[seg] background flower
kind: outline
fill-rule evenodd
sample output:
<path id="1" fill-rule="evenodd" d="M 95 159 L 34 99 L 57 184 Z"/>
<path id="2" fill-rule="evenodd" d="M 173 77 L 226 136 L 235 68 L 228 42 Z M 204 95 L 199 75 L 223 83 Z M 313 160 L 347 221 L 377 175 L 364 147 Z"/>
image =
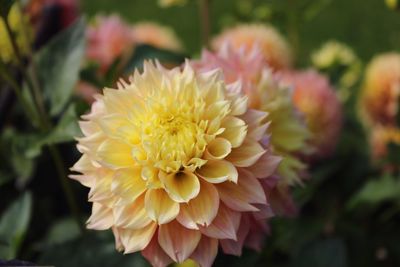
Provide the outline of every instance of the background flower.
<path id="1" fill-rule="evenodd" d="M 238 49 L 242 47 L 248 52 L 252 50 L 253 46 L 258 45 L 260 48 L 265 59 L 271 67 L 275 70 L 290 68 L 292 63 L 292 58 L 290 48 L 286 40 L 275 28 L 270 25 L 254 24 L 241 24 L 231 28 L 226 29 L 212 40 L 212 46 L 214 50 L 218 51 L 225 43 L 229 43 L 233 48 Z"/>

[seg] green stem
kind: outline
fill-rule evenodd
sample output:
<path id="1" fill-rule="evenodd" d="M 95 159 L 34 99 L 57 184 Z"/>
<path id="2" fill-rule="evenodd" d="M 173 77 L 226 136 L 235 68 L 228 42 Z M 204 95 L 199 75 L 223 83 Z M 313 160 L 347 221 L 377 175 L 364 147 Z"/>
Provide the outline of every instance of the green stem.
<path id="1" fill-rule="evenodd" d="M 288 37 L 292 47 L 293 53 L 293 58 L 295 61 L 299 53 L 300 45 L 299 35 L 298 24 L 298 12 L 296 4 L 296 0 L 289 0 L 288 2 L 287 15 L 287 19 Z"/>
<path id="2" fill-rule="evenodd" d="M 210 35 L 210 0 L 199 0 L 199 13 L 201 28 L 201 33 L 203 45 L 205 47 L 209 47 Z"/>

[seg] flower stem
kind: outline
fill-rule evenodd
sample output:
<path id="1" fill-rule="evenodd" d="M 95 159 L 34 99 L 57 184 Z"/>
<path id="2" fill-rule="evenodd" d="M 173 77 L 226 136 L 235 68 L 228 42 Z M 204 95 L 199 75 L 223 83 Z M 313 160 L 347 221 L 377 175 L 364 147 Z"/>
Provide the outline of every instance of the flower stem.
<path id="1" fill-rule="evenodd" d="M 203 45 L 205 47 L 209 47 L 210 35 L 210 0 L 199 0 L 199 14 L 201 26 L 201 33 Z"/>
<path id="2" fill-rule="evenodd" d="M 300 47 L 298 26 L 299 23 L 298 18 L 298 10 L 296 4 L 296 0 L 289 0 L 288 2 L 287 15 L 287 19 L 288 37 L 292 47 L 293 53 L 293 59 L 295 60 L 298 56 Z"/>

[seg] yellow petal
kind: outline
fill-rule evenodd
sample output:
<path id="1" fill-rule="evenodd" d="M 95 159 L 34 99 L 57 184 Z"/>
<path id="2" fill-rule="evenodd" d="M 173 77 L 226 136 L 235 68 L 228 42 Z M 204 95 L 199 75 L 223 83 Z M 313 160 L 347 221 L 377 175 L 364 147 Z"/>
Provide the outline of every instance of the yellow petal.
<path id="1" fill-rule="evenodd" d="M 113 178 L 111 186 L 111 190 L 118 200 L 117 203 L 122 205 L 130 203 L 134 201 L 138 197 L 146 190 L 146 186 L 145 182 L 141 177 L 141 167 L 135 167 L 133 168 L 126 168 L 117 170 Z"/>
<path id="2" fill-rule="evenodd" d="M 158 240 L 160 245 L 169 257 L 170 257 L 176 262 L 180 263 L 187 259 L 193 252 L 197 246 L 199 242 L 201 237 L 201 233 L 196 230 L 191 230 L 186 228 L 182 226 L 176 221 L 171 222 L 160 226 L 158 233 Z"/>
<path id="3" fill-rule="evenodd" d="M 152 238 L 157 228 L 157 224 L 155 223 L 151 223 L 146 226 L 146 227 L 139 229 L 124 229 L 120 228 L 119 230 L 121 242 L 123 245 L 125 249 L 124 253 L 131 253 L 136 252 L 142 250 L 148 245 Z"/>
<path id="4" fill-rule="evenodd" d="M 181 211 L 187 216 L 189 216 L 192 221 L 197 224 L 204 226 L 208 226 L 214 219 L 218 211 L 219 205 L 219 197 L 218 192 L 214 186 L 214 185 L 204 181 L 201 181 L 201 188 L 198 196 L 190 201 L 186 204 L 181 204 Z"/>
<path id="5" fill-rule="evenodd" d="M 222 183 L 217 185 L 217 187 L 221 200 L 230 208 L 237 211 L 258 211 L 258 209 L 250 204 L 266 204 L 266 196 L 262 186 L 258 180 L 252 173 L 244 169 L 240 169 L 238 183 L 236 184 L 229 182 Z"/>
<path id="6" fill-rule="evenodd" d="M 208 162 L 199 169 L 197 170 L 196 174 L 208 182 L 213 183 L 221 183 L 229 180 L 236 183 L 237 181 L 238 176 L 237 169 L 230 162 L 223 160 L 209 160 Z"/>
<path id="7" fill-rule="evenodd" d="M 205 154 L 206 159 L 222 159 L 226 157 L 231 151 L 232 145 L 231 147 L 231 143 L 227 140 L 223 138 L 217 138 L 213 140 L 207 145 L 207 148 Z"/>
<path id="8" fill-rule="evenodd" d="M 165 191 L 164 189 L 151 189 L 146 192 L 145 201 L 145 206 L 148 216 L 159 224 L 164 224 L 169 222 L 176 218 L 179 212 L 180 207 L 178 203 L 172 200 Z"/>
<path id="9" fill-rule="evenodd" d="M 226 159 L 233 163 L 235 166 L 242 167 L 248 167 L 254 164 L 265 152 L 265 151 L 261 145 L 257 142 L 253 140 L 246 139 L 240 147 L 233 149 Z"/>
<path id="10" fill-rule="evenodd" d="M 105 116 L 98 120 L 98 122 L 102 130 L 109 136 L 113 138 L 119 139 L 124 142 L 128 144 L 137 144 L 140 140 L 139 132 L 135 126 L 128 120 L 126 116 L 123 116 L 119 114 L 114 114 Z"/>
<path id="11" fill-rule="evenodd" d="M 148 216 L 144 206 L 144 194 L 143 194 L 135 200 L 132 204 L 119 206 L 115 206 L 113 210 L 115 221 L 115 225 L 119 227 L 131 229 L 139 229 L 144 227 L 148 225 L 152 221 L 150 217 Z"/>
<path id="12" fill-rule="evenodd" d="M 246 136 L 247 132 L 247 127 L 246 123 L 242 120 L 238 118 L 234 117 L 228 117 L 223 120 L 223 121 L 221 125 L 222 128 L 225 128 L 224 132 L 218 136 L 227 139 L 231 144 L 233 148 L 239 147 L 243 142 Z"/>
<path id="13" fill-rule="evenodd" d="M 87 223 L 87 229 L 104 230 L 109 229 L 113 224 L 113 214 L 111 209 L 107 207 L 96 202 L 94 202 L 92 208 L 92 214 L 88 220 Z"/>
<path id="14" fill-rule="evenodd" d="M 187 202 L 197 196 L 200 190 L 200 183 L 197 176 L 190 172 L 185 171 L 181 172 L 175 173 L 163 176 L 160 176 L 161 181 L 164 185 L 167 192 L 170 198 L 179 203 L 183 202 Z"/>
<path id="15" fill-rule="evenodd" d="M 99 147 L 97 152 L 100 162 L 104 164 L 108 167 L 115 169 L 117 168 L 134 166 L 135 164 L 131 155 L 131 147 L 119 141 L 111 139 L 108 139 L 102 143 Z"/>

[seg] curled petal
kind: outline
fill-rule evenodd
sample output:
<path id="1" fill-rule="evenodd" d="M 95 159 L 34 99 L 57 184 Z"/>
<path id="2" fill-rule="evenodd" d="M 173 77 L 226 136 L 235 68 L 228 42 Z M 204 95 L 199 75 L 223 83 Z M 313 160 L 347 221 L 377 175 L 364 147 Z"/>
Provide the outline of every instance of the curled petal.
<path id="1" fill-rule="evenodd" d="M 241 213 L 232 210 L 227 207 L 222 203 L 220 203 L 218 213 L 216 217 L 213 221 L 212 224 L 207 227 L 200 227 L 201 232 L 209 237 L 219 239 L 231 239 L 236 240 L 237 236 L 236 235 L 240 222 L 241 217 Z"/>
<path id="2" fill-rule="evenodd" d="M 266 196 L 262 186 L 258 180 L 249 172 L 243 169 L 239 170 L 239 175 L 238 184 L 227 182 L 217 185 L 217 188 L 222 201 L 229 207 L 234 210 L 241 211 L 259 211 L 255 206 L 250 204 L 266 204 Z"/>
<path id="3" fill-rule="evenodd" d="M 164 189 L 151 189 L 146 192 L 145 201 L 145 206 L 148 216 L 159 224 L 163 224 L 167 223 L 176 218 L 179 212 L 180 208 L 178 203 L 172 200 L 165 191 Z"/>
<path id="4" fill-rule="evenodd" d="M 160 178 L 165 187 L 166 190 L 171 199 L 179 203 L 183 202 L 187 202 L 197 196 L 200 190 L 200 183 L 198 177 L 194 174 L 190 172 L 184 171 L 182 172 L 173 173 L 168 175 L 160 176 Z"/>
<path id="5" fill-rule="evenodd" d="M 218 136 L 227 139 L 231 144 L 233 148 L 239 147 L 243 142 L 245 139 L 247 132 L 247 127 L 246 123 L 242 120 L 238 118 L 232 116 L 225 118 L 222 122 L 221 127 L 226 129 Z"/>
<path id="6" fill-rule="evenodd" d="M 200 232 L 195 230 L 191 230 L 186 228 L 182 226 L 176 221 L 171 222 L 160 226 L 158 233 L 158 241 L 160 245 L 169 257 L 170 257 L 175 261 L 180 263 L 186 260 L 193 252 L 197 246 L 200 240 L 201 236 Z"/>
<path id="7" fill-rule="evenodd" d="M 196 249 L 191 256 L 191 258 L 197 262 L 200 266 L 201 267 L 211 267 L 217 254 L 218 250 L 218 241 L 217 239 L 209 238 L 203 235 Z"/>
<path id="8" fill-rule="evenodd" d="M 135 164 L 131 155 L 131 147 L 119 141 L 111 139 L 108 139 L 102 143 L 99 147 L 97 153 L 100 161 L 108 167 L 115 169 L 117 168 L 134 166 Z"/>
<path id="9" fill-rule="evenodd" d="M 88 220 L 87 223 L 87 229 L 104 230 L 109 229 L 113 224 L 113 214 L 111 209 L 107 207 L 96 202 L 94 202 L 92 208 L 92 214 Z"/>
<path id="10" fill-rule="evenodd" d="M 247 139 L 249 140 L 245 140 L 241 146 L 235 149 L 233 149 L 226 159 L 233 163 L 235 166 L 242 167 L 248 167 L 254 164 L 265 152 L 265 151 L 261 145 L 257 142 L 253 140 Z"/>
<path id="11" fill-rule="evenodd" d="M 182 217 L 190 217 L 185 220 L 188 221 L 192 221 L 197 224 L 204 226 L 208 226 L 214 219 L 218 211 L 219 205 L 219 196 L 215 186 L 204 181 L 201 181 L 201 188 L 199 193 L 197 197 L 191 200 L 186 204 L 181 204 Z"/>
<path id="12" fill-rule="evenodd" d="M 132 204 L 127 205 L 115 206 L 114 209 L 114 214 L 115 222 L 116 226 L 124 228 L 135 229 L 139 229 L 144 227 L 148 225 L 152 221 L 150 217 L 148 216 L 144 206 L 144 194 L 143 194 L 135 200 Z"/>
<path id="13" fill-rule="evenodd" d="M 124 252 L 125 254 L 130 253 L 136 252 L 142 250 L 148 245 L 154 234 L 157 228 L 157 224 L 155 223 L 151 223 L 146 226 L 146 227 L 139 229 L 119 229 L 121 241 L 125 249 Z"/>
<path id="14" fill-rule="evenodd" d="M 230 162 L 222 160 L 216 161 L 209 160 L 208 162 L 199 169 L 197 170 L 196 174 L 197 174 L 202 178 L 208 182 L 211 183 L 221 183 L 227 181 L 237 182 L 238 176 L 237 169 Z"/>
<path id="15" fill-rule="evenodd" d="M 232 145 L 231 147 L 231 143 L 227 140 L 223 138 L 217 138 L 213 140 L 207 145 L 206 156 L 207 158 L 212 159 L 222 159 L 226 157 L 231 151 Z"/>

